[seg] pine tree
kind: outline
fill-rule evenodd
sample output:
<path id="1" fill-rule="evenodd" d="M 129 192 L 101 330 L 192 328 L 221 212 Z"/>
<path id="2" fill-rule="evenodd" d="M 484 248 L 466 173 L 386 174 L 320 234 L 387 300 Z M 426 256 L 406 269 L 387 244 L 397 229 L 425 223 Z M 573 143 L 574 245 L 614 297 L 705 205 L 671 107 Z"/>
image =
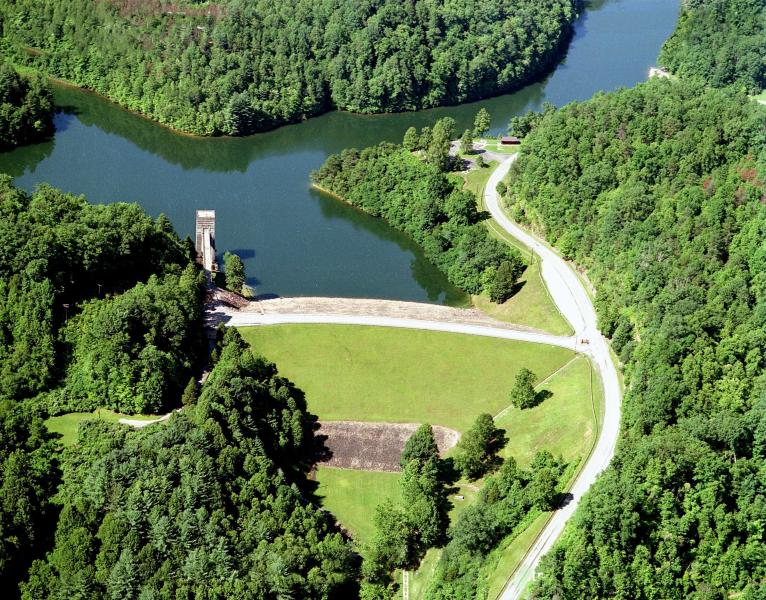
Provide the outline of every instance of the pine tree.
<path id="1" fill-rule="evenodd" d="M 431 425 L 427 424 L 423 424 L 412 434 L 406 443 L 402 452 L 400 460 L 400 465 L 404 470 L 408 463 L 414 460 L 424 464 L 427 460 L 439 459 L 439 453 L 437 443 L 436 443 Z"/>
<path id="2" fill-rule="evenodd" d="M 492 416 L 486 413 L 478 416 L 471 428 L 463 435 L 458 445 L 458 454 L 456 458 L 456 465 L 467 479 L 474 480 L 478 479 L 498 466 L 503 461 L 496 455 L 507 441 L 503 430 L 496 427 Z"/>
<path id="3" fill-rule="evenodd" d="M 537 395 L 534 389 L 534 383 L 537 378 L 533 372 L 526 368 L 522 368 L 516 376 L 515 384 L 510 394 L 510 400 L 512 405 L 517 408 L 523 409 L 533 407 L 536 403 Z"/>
<path id="4" fill-rule="evenodd" d="M 471 131 L 468 129 L 466 129 L 461 137 L 460 142 L 461 149 L 463 153 L 470 153 L 474 151 L 473 142 L 473 137 Z"/>
<path id="5" fill-rule="evenodd" d="M 245 270 L 244 265 L 241 259 L 238 255 L 227 252 L 224 255 L 224 269 L 227 289 L 236 293 L 241 293 L 245 282 Z"/>
<path id="6" fill-rule="evenodd" d="M 514 267 L 510 261 L 503 261 L 496 271 L 494 279 L 491 284 L 489 291 L 490 295 L 490 299 L 494 302 L 499 304 L 504 302 L 512 296 L 514 288 L 517 283 L 520 269 Z"/>
<path id="7" fill-rule="evenodd" d="M 189 406 L 196 403 L 197 397 L 197 385 L 193 376 L 187 384 L 183 392 L 182 397 L 182 406 Z"/>
<path id="8" fill-rule="evenodd" d="M 474 121 L 474 130 L 473 132 L 475 137 L 482 137 L 489 131 L 491 123 L 491 118 L 489 113 L 484 107 L 478 111 Z"/>
<path id="9" fill-rule="evenodd" d="M 403 140 L 403 147 L 407 150 L 411 152 L 417 150 L 420 142 L 419 137 L 417 131 L 415 127 L 409 127 L 405 133 Z"/>

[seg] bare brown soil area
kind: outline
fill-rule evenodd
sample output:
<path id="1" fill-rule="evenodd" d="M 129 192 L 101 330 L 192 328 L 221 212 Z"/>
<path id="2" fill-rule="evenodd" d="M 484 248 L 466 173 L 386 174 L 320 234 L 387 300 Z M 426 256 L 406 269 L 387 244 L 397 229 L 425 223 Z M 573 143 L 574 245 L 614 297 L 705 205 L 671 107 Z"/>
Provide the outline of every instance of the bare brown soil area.
<path id="1" fill-rule="evenodd" d="M 400 455 L 407 440 L 420 425 L 412 423 L 401 424 L 395 423 L 382 423 L 347 421 L 331 421 L 321 423 L 317 434 L 329 451 L 321 462 L 327 466 L 360 470 L 395 472 L 401 471 L 399 464 Z M 439 426 L 433 426 L 434 435 L 442 456 L 459 442 L 460 435 L 457 431 Z"/>

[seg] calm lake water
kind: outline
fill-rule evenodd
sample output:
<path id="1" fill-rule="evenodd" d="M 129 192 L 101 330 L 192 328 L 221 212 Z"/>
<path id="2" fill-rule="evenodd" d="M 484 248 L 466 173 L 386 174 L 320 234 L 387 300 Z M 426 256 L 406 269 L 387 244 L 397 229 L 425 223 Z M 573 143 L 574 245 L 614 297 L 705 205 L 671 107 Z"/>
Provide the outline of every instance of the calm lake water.
<path id="1" fill-rule="evenodd" d="M 492 115 L 494 132 L 503 131 L 511 117 L 550 102 L 558 106 L 587 98 L 601 90 L 611 90 L 643 81 L 675 24 L 679 8 L 678 0 L 605 0 L 591 2 L 578 24 L 565 60 L 545 80 L 508 95 L 468 105 L 395 115 L 361 116 L 335 112 L 275 131 L 241 139 L 200 139 L 177 135 L 89 94 L 65 88 L 57 89 L 56 133 L 54 140 L 0 154 L 0 171 L 12 174 L 18 186 L 29 189 L 43 181 L 67 191 L 86 195 L 91 202 L 137 201 L 150 215 L 167 214 L 181 235 L 193 235 L 195 209 L 210 208 L 217 210 L 217 251 L 231 250 L 241 255 L 258 294 L 373 297 L 455 304 L 466 300 L 425 258 L 413 242 L 384 223 L 309 189 L 309 173 L 320 166 L 328 155 L 349 147 L 363 147 L 385 140 L 398 141 L 410 125 L 421 127 L 447 115 L 455 118 L 461 131 L 470 125 L 479 107 L 486 107 Z"/>

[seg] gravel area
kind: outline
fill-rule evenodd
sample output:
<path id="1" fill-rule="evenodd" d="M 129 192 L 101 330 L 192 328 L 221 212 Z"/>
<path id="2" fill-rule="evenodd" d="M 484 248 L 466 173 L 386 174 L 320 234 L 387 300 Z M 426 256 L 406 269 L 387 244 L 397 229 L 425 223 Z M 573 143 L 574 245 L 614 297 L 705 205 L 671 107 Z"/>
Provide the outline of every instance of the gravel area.
<path id="1" fill-rule="evenodd" d="M 408 423 L 402 424 L 347 421 L 332 421 L 321 423 L 316 435 L 322 440 L 328 451 L 320 463 L 328 466 L 361 470 L 395 472 L 400 472 L 399 462 L 400 456 L 406 442 L 420 424 Z M 442 455 L 457 444 L 460 438 L 460 432 L 440 426 L 433 426 L 434 435 Z"/>

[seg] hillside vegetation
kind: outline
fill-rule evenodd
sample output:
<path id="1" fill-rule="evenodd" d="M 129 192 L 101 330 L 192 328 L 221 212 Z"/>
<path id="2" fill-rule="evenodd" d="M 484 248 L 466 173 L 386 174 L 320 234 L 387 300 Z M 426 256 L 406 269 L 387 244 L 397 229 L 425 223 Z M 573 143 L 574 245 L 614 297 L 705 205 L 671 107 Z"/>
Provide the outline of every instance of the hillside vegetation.
<path id="1" fill-rule="evenodd" d="M 306 476 L 316 452 L 315 417 L 307 412 L 303 393 L 278 373 L 273 365 L 253 355 L 234 329 L 220 336 L 211 358 L 214 368 L 201 388 L 196 382 L 207 357 L 202 315 L 205 276 L 192 260 L 192 247 L 179 239 L 163 216 L 153 221 L 134 204 L 93 205 L 44 185 L 31 194 L 15 189 L 8 177 L 0 178 L 0 404 L 0 584 L 7 598 L 41 599 L 164 598 L 327 598 L 354 595 L 359 565 L 330 515 L 320 509 Z M 75 439 L 64 440 L 45 429 L 45 416 L 104 407 L 130 412 L 155 412 L 183 405 L 184 412 L 141 431 L 96 417 L 81 423 Z"/>
<path id="2" fill-rule="evenodd" d="M 584 499 L 568 534 L 547 558 L 534 589 L 535 598 L 725 598 L 732 591 L 746 591 L 747 598 L 763 593 L 766 509 L 763 474 L 766 470 L 766 221 L 763 144 L 766 114 L 739 92 L 709 89 L 690 82 L 655 81 L 548 112 L 527 136 L 521 157 L 513 168 L 510 207 L 517 218 L 528 220 L 565 254 L 585 266 L 598 292 L 596 303 L 601 327 L 625 365 L 623 436 L 613 463 Z"/>
<path id="3" fill-rule="evenodd" d="M 664 45 L 659 62 L 681 77 L 698 78 L 716 87 L 734 84 L 741 86 L 750 93 L 756 93 L 766 87 L 766 6 L 766 0 L 686 0 L 676 30 Z"/>
<path id="4" fill-rule="evenodd" d="M 85 200 L 42 185 L 32 195 L 13 187 L 9 176 L 0 179 L 0 310 L 0 398 L 20 400 L 46 393 L 48 408 L 55 412 L 109 407 L 130 412 L 153 412 L 164 408 L 184 387 L 200 362 L 204 345 L 201 323 L 204 278 L 192 264 L 190 248 L 178 238 L 165 217 L 153 221 L 136 204 L 89 205 Z"/>
<path id="5" fill-rule="evenodd" d="M 334 108 L 365 113 L 405 111 L 469 101 L 508 91 L 534 79 L 558 57 L 580 7 L 580 0 L 506 0 L 490 3 L 479 0 L 354 1 L 346 0 L 222 0 L 215 2 L 148 0 L 117 0 L 94 2 L 90 0 L 0 0 L 4 52 L 16 61 L 99 92 L 122 105 L 182 131 L 207 135 L 242 135 L 305 119 Z"/>
<path id="6" fill-rule="evenodd" d="M 20 77 L 10 65 L 0 61 L 0 151 L 39 140 L 53 133 L 53 102 L 51 90 L 37 77 L 26 79 Z"/>
<path id="7" fill-rule="evenodd" d="M 202 389 L 198 402 L 165 423 L 135 433 L 127 427 L 95 420 L 81 430 L 78 446 L 63 455 L 63 483 L 58 493 L 62 504 L 53 548 L 46 558 L 33 564 L 28 581 L 21 586 L 23 599 L 180 598 L 314 598 L 349 597 L 342 593 L 354 579 L 355 568 L 350 546 L 332 524 L 332 517 L 305 500 L 305 471 L 312 459 L 314 419 L 307 413 L 303 396 L 268 363 L 253 356 L 234 330 L 229 330 L 219 360 Z"/>

